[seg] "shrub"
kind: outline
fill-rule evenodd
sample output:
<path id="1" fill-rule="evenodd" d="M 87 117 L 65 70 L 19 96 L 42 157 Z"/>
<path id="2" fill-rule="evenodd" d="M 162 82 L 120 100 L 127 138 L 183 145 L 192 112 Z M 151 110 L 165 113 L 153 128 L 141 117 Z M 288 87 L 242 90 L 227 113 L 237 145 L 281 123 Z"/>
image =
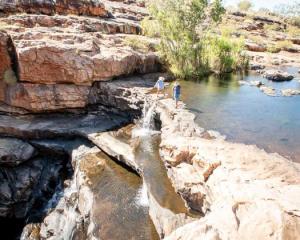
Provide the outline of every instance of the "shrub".
<path id="1" fill-rule="evenodd" d="M 213 36 L 208 38 L 208 46 L 206 54 L 209 61 L 209 65 L 211 70 L 219 74 L 230 72 L 234 70 L 244 69 L 248 67 L 248 58 L 243 54 L 244 46 L 244 39 L 232 39 L 228 37 L 224 36 L 218 37 L 220 36 Z"/>
<path id="2" fill-rule="evenodd" d="M 275 45 L 270 45 L 268 46 L 267 47 L 267 51 L 271 53 L 277 53 L 281 51 L 282 50 Z"/>
<path id="3" fill-rule="evenodd" d="M 280 49 L 283 49 L 288 48 L 293 46 L 291 45 L 293 45 L 291 41 L 287 40 L 283 40 L 285 41 L 279 41 L 276 43 L 276 47 Z"/>
<path id="4" fill-rule="evenodd" d="M 243 0 L 239 2 L 238 5 L 239 10 L 243 11 L 247 11 L 252 7 L 252 3 L 249 1 L 247 0 Z"/>
<path id="5" fill-rule="evenodd" d="M 133 49 L 133 50 L 143 52 L 143 53 L 148 52 L 153 50 L 153 46 L 148 42 L 142 39 L 135 36 L 127 36 L 126 38 L 125 36 L 124 43 L 129 46 Z"/>
<path id="6" fill-rule="evenodd" d="M 143 19 L 141 23 L 141 26 L 143 30 L 143 34 L 152 37 L 157 37 L 161 36 L 159 34 L 160 31 L 159 28 L 160 26 L 156 19 L 155 21 L 149 17 L 147 17 Z"/>
<path id="7" fill-rule="evenodd" d="M 233 58 L 237 55 L 236 51 L 232 49 L 234 46 L 223 39 L 219 41 L 212 38 L 210 32 L 215 30 L 215 24 L 218 24 L 224 11 L 220 0 L 216 0 L 210 4 L 205 0 L 150 0 L 149 8 L 150 16 L 143 25 L 145 34 L 160 36 L 160 44 L 158 48 L 160 55 L 167 64 L 170 70 L 177 76 L 183 78 L 195 77 L 207 74 L 215 70 L 220 73 L 235 68 L 239 61 Z M 149 24 L 150 19 L 156 19 L 150 21 L 155 21 L 155 31 L 153 31 L 153 22 Z M 212 58 L 220 63 L 216 65 L 212 65 L 213 62 Z"/>
<path id="8" fill-rule="evenodd" d="M 299 28 L 295 26 L 288 26 L 287 31 L 288 35 L 291 37 L 299 37 L 300 35 L 300 28 Z"/>

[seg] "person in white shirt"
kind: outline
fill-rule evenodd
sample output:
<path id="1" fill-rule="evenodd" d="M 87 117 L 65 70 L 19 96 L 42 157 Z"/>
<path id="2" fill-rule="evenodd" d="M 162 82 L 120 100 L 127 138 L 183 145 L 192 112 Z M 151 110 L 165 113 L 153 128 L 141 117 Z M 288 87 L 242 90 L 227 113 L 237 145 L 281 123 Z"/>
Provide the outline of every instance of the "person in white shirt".
<path id="1" fill-rule="evenodd" d="M 164 82 L 165 78 L 163 77 L 159 77 L 159 78 L 154 87 L 157 88 L 157 98 L 160 93 L 161 93 L 165 96 L 164 90 L 165 86 Z"/>

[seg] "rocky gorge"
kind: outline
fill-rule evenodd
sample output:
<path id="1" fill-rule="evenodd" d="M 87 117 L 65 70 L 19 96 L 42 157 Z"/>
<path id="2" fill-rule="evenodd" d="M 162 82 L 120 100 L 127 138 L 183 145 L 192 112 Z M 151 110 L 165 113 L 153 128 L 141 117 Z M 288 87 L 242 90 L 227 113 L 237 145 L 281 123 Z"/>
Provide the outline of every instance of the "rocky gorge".
<path id="1" fill-rule="evenodd" d="M 148 14 L 142 1 L 22 1 L 4 1 L 0 3 L 0 176 L 0 212 L 1 222 L 7 229 L 8 239 L 217 239 L 300 239 L 300 165 L 277 154 L 271 154 L 254 146 L 229 142 L 216 132 L 205 130 L 195 123 L 195 115 L 183 107 L 176 109 L 171 99 L 157 99 L 151 90 L 158 76 L 171 77 L 165 72 L 158 54 L 152 48 L 158 40 L 141 35 L 140 20 Z M 129 40 L 133 38 L 147 43 L 147 50 L 133 48 Z M 297 53 L 282 53 L 293 54 L 290 63 L 298 65 Z M 253 64 L 265 61 L 255 55 Z M 136 192 L 140 202 L 136 206 Z M 141 129 L 148 131 L 145 138 Z"/>

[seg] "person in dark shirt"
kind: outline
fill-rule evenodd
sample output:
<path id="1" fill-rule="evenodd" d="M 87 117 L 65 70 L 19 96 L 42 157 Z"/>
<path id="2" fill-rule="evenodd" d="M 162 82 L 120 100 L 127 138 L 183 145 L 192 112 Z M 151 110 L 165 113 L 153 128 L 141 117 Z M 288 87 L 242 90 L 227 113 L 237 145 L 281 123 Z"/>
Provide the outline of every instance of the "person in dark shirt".
<path id="1" fill-rule="evenodd" d="M 177 109 L 178 105 L 178 101 L 180 100 L 181 91 L 181 87 L 180 84 L 176 81 L 173 88 L 173 97 L 175 101 L 176 107 Z"/>

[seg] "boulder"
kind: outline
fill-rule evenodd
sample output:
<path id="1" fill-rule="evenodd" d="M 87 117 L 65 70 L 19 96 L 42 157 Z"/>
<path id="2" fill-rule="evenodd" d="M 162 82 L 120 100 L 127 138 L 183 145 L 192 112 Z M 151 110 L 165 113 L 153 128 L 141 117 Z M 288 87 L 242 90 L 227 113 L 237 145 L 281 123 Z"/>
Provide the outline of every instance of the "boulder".
<path id="1" fill-rule="evenodd" d="M 268 49 L 263 45 L 248 41 L 246 41 L 245 44 L 246 49 L 250 51 L 259 52 L 264 52 Z"/>
<path id="2" fill-rule="evenodd" d="M 18 165 L 30 159 L 34 155 L 35 151 L 35 149 L 29 144 L 21 140 L 12 138 L 0 138 L 0 166 L 9 166 L 13 167 Z"/>
<path id="3" fill-rule="evenodd" d="M 293 75 L 286 72 L 284 72 L 280 70 L 267 70 L 266 72 L 265 70 L 264 76 L 266 79 L 274 81 L 289 81 L 293 79 L 294 77 Z"/>
<path id="4" fill-rule="evenodd" d="M 259 70 L 265 69 L 265 65 L 258 63 L 251 63 L 249 68 L 251 69 L 249 70 L 256 70 L 254 71 Z"/>

